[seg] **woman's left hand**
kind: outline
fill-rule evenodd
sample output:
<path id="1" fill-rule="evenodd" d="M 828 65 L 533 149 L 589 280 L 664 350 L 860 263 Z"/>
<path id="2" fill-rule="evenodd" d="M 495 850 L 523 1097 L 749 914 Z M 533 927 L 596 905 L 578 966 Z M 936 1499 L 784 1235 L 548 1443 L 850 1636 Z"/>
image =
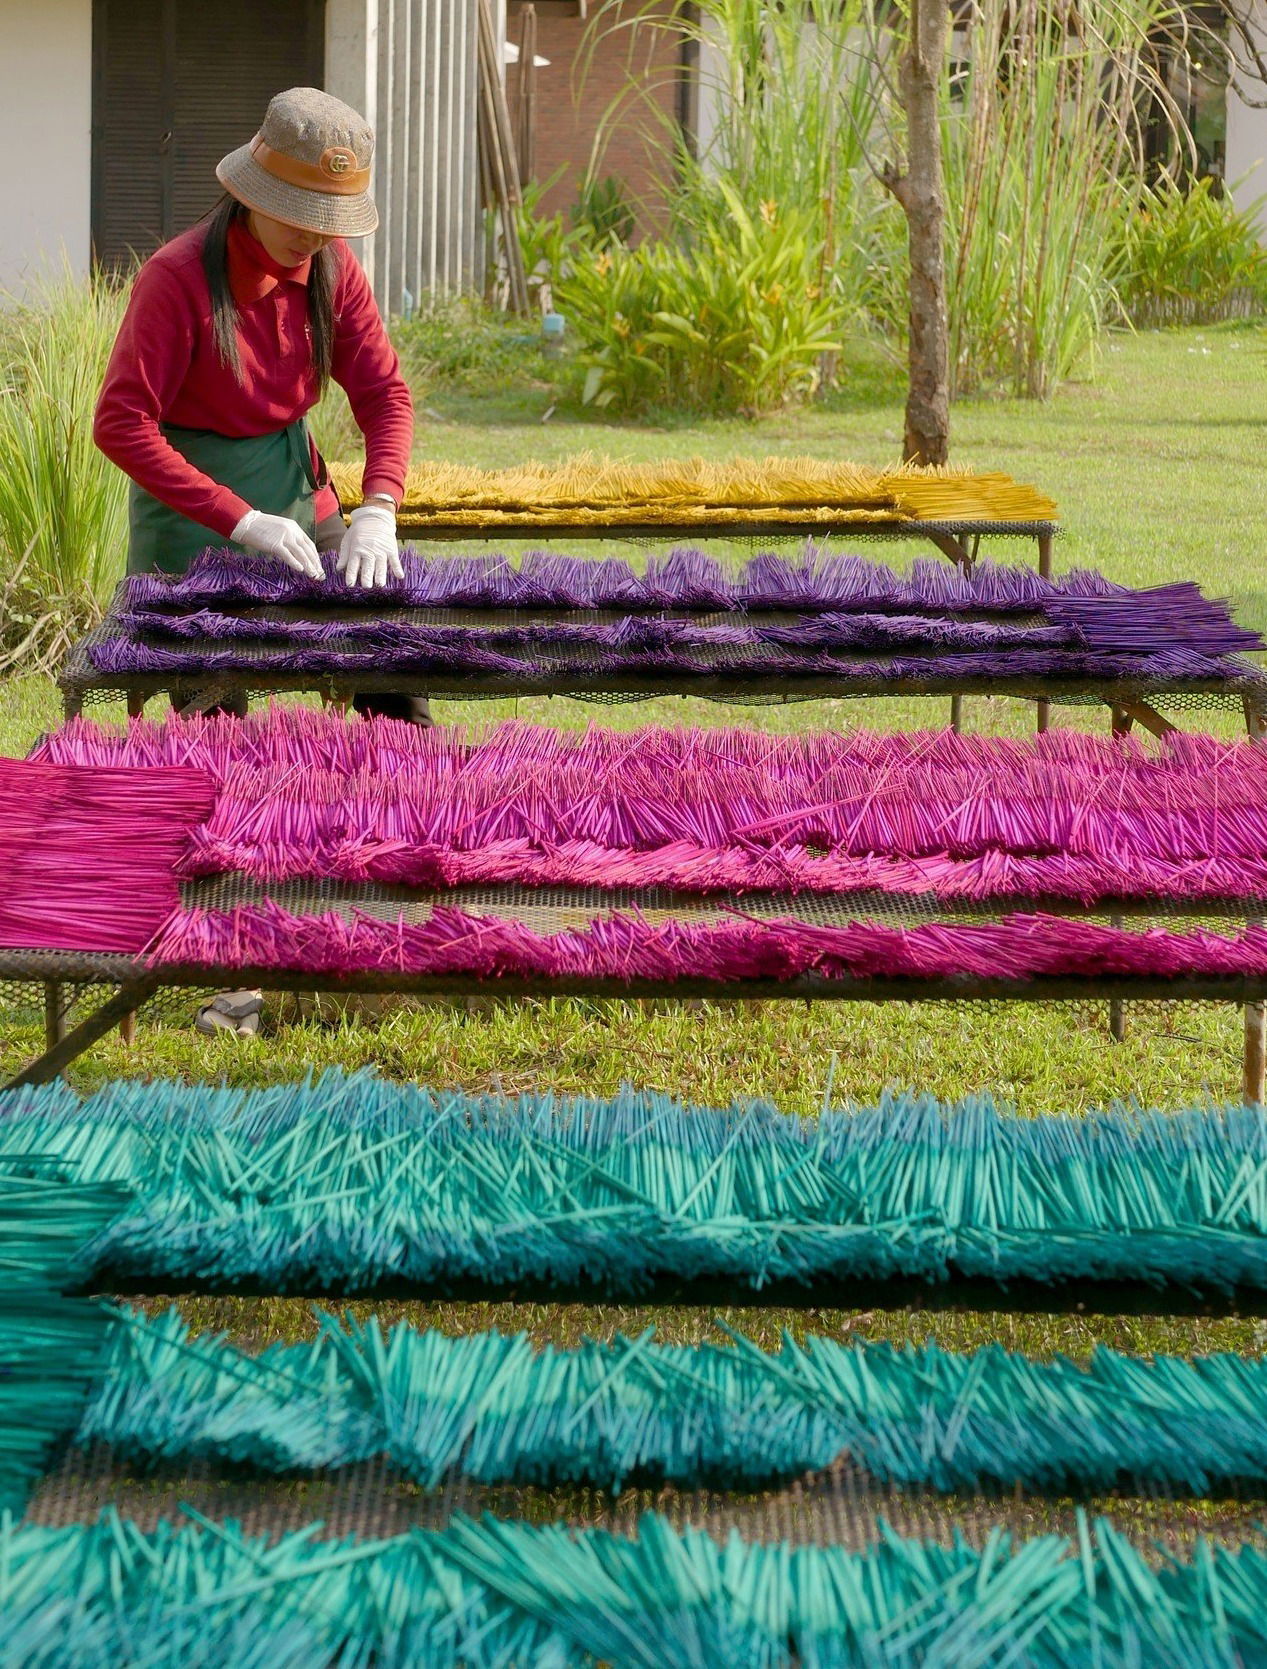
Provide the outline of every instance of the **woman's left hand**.
<path id="1" fill-rule="evenodd" d="M 385 587 L 389 574 L 396 579 L 404 578 L 404 571 L 396 536 L 396 518 L 394 508 L 385 503 L 371 502 L 359 506 L 352 511 L 349 526 L 341 541 L 336 566 L 348 585 L 367 589 Z"/>

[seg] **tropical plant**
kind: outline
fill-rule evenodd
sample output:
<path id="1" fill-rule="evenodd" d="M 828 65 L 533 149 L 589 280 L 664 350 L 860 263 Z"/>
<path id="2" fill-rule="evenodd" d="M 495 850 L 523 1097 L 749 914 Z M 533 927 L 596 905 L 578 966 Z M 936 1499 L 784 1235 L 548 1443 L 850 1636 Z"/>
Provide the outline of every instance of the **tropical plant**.
<path id="1" fill-rule="evenodd" d="M 93 410 L 125 302 L 124 290 L 104 277 L 85 282 L 68 269 L 33 283 L 22 295 L 0 298 L 0 547 L 4 576 L 0 592 L 0 671 L 18 664 L 51 666 L 83 627 L 97 620 L 123 570 L 126 527 L 126 479 L 97 449 L 92 438 Z"/>
<path id="2" fill-rule="evenodd" d="M 601 244 L 614 240 L 627 245 L 631 242 L 635 226 L 635 212 L 620 180 L 613 175 L 598 179 L 587 176 L 582 182 L 571 215 L 572 225 L 585 241 Z"/>
<path id="3" fill-rule="evenodd" d="M 689 241 L 648 243 L 633 251 L 616 242 L 577 261 L 555 284 L 555 299 L 580 338 L 586 401 L 632 413 L 656 404 L 697 411 L 735 411 L 754 416 L 814 391 L 821 354 L 837 349 L 849 310 L 833 287 L 816 278 L 817 234 L 811 218 L 767 201 L 754 216 L 728 182 L 718 181 L 718 194 L 728 214 L 696 229 Z"/>
<path id="4" fill-rule="evenodd" d="M 1239 208 L 1230 192 L 1216 190 L 1214 181 L 1205 176 L 1185 189 L 1166 177 L 1146 193 L 1123 225 L 1118 296 L 1126 315 L 1137 325 L 1205 323 L 1267 311 L 1267 254 L 1259 240 L 1257 221 L 1262 199 Z"/>
<path id="5" fill-rule="evenodd" d="M 864 327 L 870 284 L 870 225 L 880 206 L 864 153 L 876 95 L 856 35 L 862 0 L 708 0 L 670 16 L 662 6 L 613 3 L 597 11 L 587 49 L 613 51 L 622 33 L 671 31 L 677 47 L 685 40 L 695 51 L 706 130 L 690 140 L 667 112 L 655 80 L 637 73 L 606 114 L 590 171 L 597 172 L 606 135 L 614 124 L 641 117 L 673 183 L 666 239 L 643 243 L 634 256 L 611 241 L 606 263 L 591 250 L 554 292 L 567 295 L 591 355 L 590 395 L 630 409 L 649 402 L 699 409 L 762 410 L 813 391 L 850 325 Z M 595 272 L 620 286 L 620 299 L 590 293 Z M 732 367 L 710 362 L 727 351 L 742 356 Z"/>
<path id="6" fill-rule="evenodd" d="M 1124 269 L 1123 231 L 1143 196 L 1143 115 L 1160 110 L 1182 154 L 1192 142 L 1157 70 L 1157 34 L 1182 28 L 1173 0 L 991 0 L 956 12 L 942 94 L 951 388 L 958 395 L 1002 387 L 1025 396 L 1044 398 L 1094 350 L 1103 322 L 1117 310 L 1115 286 Z M 652 3 L 606 0 L 591 30 L 590 51 L 620 30 L 666 28 L 686 37 L 697 57 L 707 119 L 694 151 L 678 134 L 647 78 L 636 76 L 608 114 L 608 129 L 636 112 L 658 133 L 677 174 L 671 235 L 688 238 L 718 224 L 717 187 L 724 179 L 749 207 L 772 200 L 788 222 L 803 212 L 806 237 L 841 304 L 867 311 L 897 346 L 908 328 L 908 267 L 904 216 L 875 186 L 883 162 L 905 139 L 893 71 L 906 26 L 904 0 L 881 12 L 856 0 L 702 0 L 684 16 Z"/>

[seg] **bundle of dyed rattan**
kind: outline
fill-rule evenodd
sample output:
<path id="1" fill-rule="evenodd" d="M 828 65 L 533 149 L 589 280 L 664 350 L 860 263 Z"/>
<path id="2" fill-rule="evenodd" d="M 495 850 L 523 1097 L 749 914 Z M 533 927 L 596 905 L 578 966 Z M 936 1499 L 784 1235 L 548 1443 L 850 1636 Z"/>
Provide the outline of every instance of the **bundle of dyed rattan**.
<path id="1" fill-rule="evenodd" d="M 737 733 L 589 733 L 577 739 L 510 725 L 472 748 L 462 736 L 348 725 L 339 716 L 305 711 L 252 720 L 135 727 L 119 738 L 78 723 L 44 744 L 41 759 L 90 766 L 199 764 L 222 784 L 215 811 L 189 838 L 186 873 L 237 875 L 238 892 L 207 899 L 193 890 L 159 927 L 147 953 L 151 965 L 243 971 L 294 970 L 336 979 L 366 971 L 442 980 L 583 980 L 608 984 L 866 979 L 985 980 L 1127 975 L 1158 979 L 1267 977 L 1267 930 L 1251 922 L 1265 891 L 1262 746 L 1185 740 L 1154 753 L 1081 737 L 1025 744 L 931 737 L 786 740 Z M 1053 914 L 1043 904 L 1068 899 L 1111 915 L 1122 900 L 1191 905 L 1198 899 L 1225 903 L 1229 931 L 1156 924 L 1144 931 Z M 458 888 L 477 882 L 576 889 L 562 920 L 541 921 L 530 897 L 472 903 Z M 320 894 L 299 908 L 268 890 L 297 878 L 352 886 L 349 896 Z M 385 881 L 429 891 L 373 911 L 354 888 Z M 955 916 L 957 904 L 999 903 L 999 920 Z M 896 918 L 867 897 L 925 900 Z M 618 884 L 624 900 L 600 896 Z"/>
<path id="2" fill-rule="evenodd" d="M 515 723 L 480 729 L 348 725 L 336 715 L 291 707 L 245 720 L 137 722 L 124 735 L 78 720 L 42 744 L 40 758 L 86 768 L 200 769 L 219 786 L 214 808 L 192 834 L 179 868 L 187 878 L 235 870 L 264 883 L 304 878 L 442 887 L 490 883 L 717 892 L 846 893 L 871 890 L 955 899 L 1197 900 L 1267 897 L 1267 748 L 1177 733 L 1159 745 L 1058 731 L 1024 741 L 940 733 L 771 735 L 735 730 L 559 731 Z"/>
<path id="3" fill-rule="evenodd" d="M 385 1540 L 319 1539 L 316 1525 L 276 1540 L 191 1512 L 189 1522 L 143 1530 L 108 1513 L 95 1526 L 0 1528 L 0 1652 L 29 1669 L 83 1669 L 138 1662 L 206 1669 L 342 1669 L 353 1662 L 381 1669 L 480 1669 L 526 1665 L 563 1669 L 700 1669 L 720 1661 L 755 1669 L 909 1669 L 941 1663 L 1064 1669 L 1075 1663 L 1126 1669 L 1142 1664 L 1223 1669 L 1262 1662 L 1267 1651 L 1267 1556 L 1256 1546 L 1229 1548 L 1198 1537 L 1190 1557 L 1159 1563 L 1139 1551 L 1107 1521 L 1079 1512 L 1074 1534 L 1019 1537 L 998 1529 L 982 1547 L 893 1532 L 867 1547 L 761 1545 L 732 1534 L 724 1543 L 648 1514 L 630 1536 L 551 1525 L 458 1518 L 442 1531 L 417 1531 Z"/>
<path id="4" fill-rule="evenodd" d="M 900 1496 L 875 1497 L 835 1546 L 725 1539 L 644 1515 L 632 1536 L 565 1525 L 455 1516 L 441 1529 L 332 1537 L 313 1519 L 298 1533 L 248 1534 L 185 1503 L 174 1520 L 142 1523 L 102 1510 L 100 1478 L 68 1514 L 77 1457 L 91 1450 L 115 1458 L 104 1500 L 144 1503 L 147 1473 L 190 1465 L 287 1480 L 357 1468 L 369 1456 L 387 1459 L 413 1487 L 452 1489 L 458 1479 L 617 1484 L 628 1477 L 762 1484 L 839 1455 L 843 1446 L 891 1486 L 945 1490 L 1022 1484 L 1085 1493 L 1125 1477 L 1157 1488 L 1259 1485 L 1267 1474 L 1259 1403 L 1262 1366 L 1228 1358 L 1144 1363 L 1104 1352 L 1086 1370 L 987 1350 L 968 1359 L 937 1351 L 840 1346 L 825 1340 L 764 1354 L 732 1332 L 730 1347 L 658 1348 L 648 1336 L 535 1354 L 523 1340 L 326 1324 L 314 1344 L 272 1349 L 256 1359 L 219 1340 L 193 1337 L 177 1314 L 116 1313 L 63 1296 L 76 1241 L 98 1242 L 120 1189 L 67 1184 L 49 1151 L 0 1163 L 0 1240 L 11 1279 L 0 1311 L 0 1452 L 12 1506 L 35 1485 L 34 1522 L 0 1521 L 0 1656 L 28 1667 L 96 1669 L 107 1662 L 328 1669 L 351 1663 L 697 1669 L 722 1651 L 760 1669 L 795 1665 L 1254 1663 L 1266 1649 L 1267 1564 L 1257 1546 L 1190 1535 L 1188 1557 L 1158 1560 L 1108 1521 L 1077 1507 L 1067 1533 L 1051 1533 L 1043 1516 L 1013 1535 L 979 1503 L 969 1522 L 977 1544 L 892 1528 Z M 293 1124 L 280 1143 L 240 1106 L 238 1126 L 271 1145 L 274 1157 L 309 1153 Z M 258 1496 L 255 1518 L 294 1523 L 285 1496 Z M 47 1494 L 40 1475 L 72 1444 Z M 57 1528 L 40 1515 L 61 1498 Z M 932 1498 L 915 1496 L 926 1525 Z M 165 1119 L 174 1146 L 185 1132 Z"/>
<path id="5" fill-rule="evenodd" d="M 877 1107 L 802 1122 L 757 1102 L 720 1111 L 683 1106 L 659 1094 L 627 1092 L 612 1102 L 527 1095 L 509 1102 L 330 1074 L 318 1082 L 239 1092 L 161 1083 L 112 1085 L 82 1104 L 63 1086 L 13 1093 L 0 1119 L 0 1160 L 66 1164 L 82 1181 L 126 1186 L 136 1203 L 84 1249 L 75 1278 L 97 1289 L 174 1291 L 185 1285 L 311 1293 L 356 1293 L 396 1285 L 437 1292 L 467 1283 L 491 1293 L 529 1283 L 540 1289 L 637 1297 L 662 1280 L 726 1283 L 732 1294 L 758 1295 L 772 1283 L 818 1293 L 822 1283 L 911 1277 L 934 1284 L 969 1279 L 1072 1285 L 1105 1280 L 1218 1293 L 1267 1290 L 1267 1124 L 1260 1109 L 1210 1109 L 1171 1116 L 1130 1112 L 1018 1119 L 981 1097 L 944 1109 L 928 1097 L 886 1096 Z"/>
<path id="6" fill-rule="evenodd" d="M 1194 685 L 1254 686 L 1255 674 L 1241 653 L 1262 646 L 1258 635 L 1235 625 L 1226 607 L 1187 582 L 1134 592 L 1083 570 L 1050 581 L 1025 568 L 982 563 L 969 573 L 942 561 L 918 561 L 906 576 L 860 558 L 811 549 L 795 560 L 763 554 L 735 573 L 697 551 L 680 549 L 637 570 L 625 562 L 532 553 L 516 566 L 501 557 L 404 556 L 404 574 L 373 593 L 348 588 L 330 560 L 320 582 L 210 550 L 180 578 L 143 574 L 130 579 L 113 613 L 81 650 L 93 679 L 237 674 L 297 679 L 357 675 L 490 679 L 509 688 L 554 677 L 583 690 L 587 679 L 655 675 L 683 688 L 721 674 L 753 690 L 824 678 L 878 691 L 904 682 L 1017 680 L 1128 683 L 1140 689 Z"/>
<path id="7" fill-rule="evenodd" d="M 717 1343 L 675 1347 L 654 1341 L 654 1330 L 564 1349 L 537 1346 L 527 1334 L 471 1333 L 460 1336 L 319 1314 L 316 1340 L 251 1354 L 215 1335 L 200 1338 L 175 1309 L 117 1311 L 74 1440 L 145 1468 L 229 1461 L 267 1475 L 342 1470 L 385 1455 L 405 1478 L 431 1489 L 456 1476 L 486 1484 L 599 1486 L 617 1495 L 626 1485 L 760 1489 L 829 1467 L 844 1453 L 876 1483 L 943 1492 L 1014 1488 L 1086 1495 L 1148 1479 L 1152 1487 L 1187 1493 L 1267 1487 L 1267 1432 L 1258 1413 L 1267 1397 L 1267 1362 L 1232 1355 L 1138 1358 L 1101 1348 L 1087 1365 L 1036 1361 L 993 1345 L 964 1356 L 929 1344 L 904 1348 L 811 1337 L 768 1353 L 728 1326 Z"/>
<path id="8" fill-rule="evenodd" d="M 133 953 L 141 950 L 180 902 L 174 866 L 185 857 L 188 834 L 214 806 L 215 790 L 207 773 L 183 767 L 94 767 L 0 759 L 0 948 Z"/>
<path id="9" fill-rule="evenodd" d="M 443 526 L 572 523 L 579 527 L 633 523 L 685 528 L 702 523 L 803 521 L 808 525 L 903 521 L 1050 522 L 1057 507 L 1048 496 L 1001 473 L 904 465 L 879 470 L 847 462 L 798 458 L 734 459 L 719 463 L 698 458 L 641 463 L 615 462 L 584 454 L 557 465 L 522 466 L 493 471 L 446 463 L 415 464 L 407 475 L 399 522 L 404 531 Z M 360 501 L 361 466 L 334 464 L 330 473 L 345 507 Z"/>
<path id="10" fill-rule="evenodd" d="M 1260 1488 L 1267 1479 L 1262 1365 L 1225 1358 L 1140 1362 L 1104 1351 L 1086 1369 L 985 1350 L 972 1357 L 810 1340 L 766 1354 L 730 1330 L 728 1346 L 661 1347 L 647 1334 L 555 1352 L 489 1333 L 461 1339 L 368 1323 L 323 1324 L 316 1342 L 252 1355 L 191 1333 L 179 1315 L 113 1311 L 65 1295 L 88 1264 L 150 1209 L 171 1245 L 194 1220 L 173 1210 L 173 1177 L 221 1238 L 248 1226 L 274 1253 L 285 1239 L 285 1191 L 298 1183 L 325 1214 L 348 1206 L 347 1163 L 372 1165 L 378 1186 L 354 1205 L 371 1240 L 387 1174 L 410 1195 L 413 1225 L 435 1203 L 468 1229 L 472 1218 L 438 1193 L 461 1163 L 491 1201 L 558 1169 L 560 1188 L 536 1213 L 547 1242 L 565 1210 L 600 1236 L 614 1227 L 605 1190 L 628 1205 L 667 1182 L 697 1251 L 714 1208 L 734 1235 L 738 1191 L 771 1207 L 851 1201 L 870 1213 L 885 1179 L 902 1214 L 887 1230 L 895 1243 L 937 1219 L 916 1189 L 932 1181 L 995 1224 L 1019 1155 L 1042 1159 L 1026 1209 L 1041 1221 L 1045 1257 L 1062 1242 L 1052 1218 L 1062 1145 L 1085 1257 L 1091 1179 L 1138 1223 L 1143 1200 L 1172 1213 L 1179 1176 L 1208 1223 L 1171 1241 L 1236 1240 L 1228 1225 L 1262 1218 L 1262 1112 L 1093 1122 L 1079 1139 L 1049 1120 L 988 1135 L 986 1110 L 915 1109 L 944 1135 L 936 1165 L 852 1142 L 836 1118 L 788 1126 L 782 1152 L 760 1108 L 740 1109 L 718 1149 L 707 1116 L 649 1104 L 461 1103 L 360 1078 L 241 1096 L 180 1086 L 116 1085 L 82 1109 L 64 1087 L 15 1095 L 0 1112 L 0 1257 L 7 1274 L 0 1328 L 0 1640 L 3 1661 L 55 1669 L 147 1662 L 197 1669 L 340 1669 L 351 1662 L 489 1669 L 506 1663 L 696 1669 L 723 1653 L 756 1669 L 946 1663 L 1242 1664 L 1265 1654 L 1263 1550 L 1196 1534 L 1185 1558 L 1150 1559 L 1126 1510 L 1127 1532 L 1079 1507 L 1008 1532 L 1001 1491 Z M 630 1480 L 752 1488 L 836 1462 L 847 1451 L 856 1474 L 895 1491 L 833 1520 L 848 1538 L 817 1546 L 713 1536 L 648 1513 L 629 1536 L 553 1523 L 454 1516 L 440 1529 L 330 1536 L 316 1517 L 292 1534 L 294 1483 L 385 1460 L 414 1493 L 479 1484 L 619 1486 Z M 189 1468 L 259 1480 L 254 1536 L 183 1501 L 172 1519 L 128 1519 L 114 1503 L 144 1507 L 149 1479 Z M 953 1542 L 893 1528 L 902 1490 L 949 1491 L 992 1490 Z M 957 1523 L 958 1504 L 915 1494 L 924 1525 Z M 90 1453 L 113 1461 L 76 1495 L 76 1470 Z M 793 1247 L 801 1237 L 781 1221 L 768 1244 Z M 144 1195 L 130 1204 L 120 1180 L 129 1167 Z M 958 1165 L 947 1137 L 966 1118 Z M 310 1213 L 302 1256 L 321 1243 Z M 813 1532 L 812 1496 L 798 1513 Z"/>

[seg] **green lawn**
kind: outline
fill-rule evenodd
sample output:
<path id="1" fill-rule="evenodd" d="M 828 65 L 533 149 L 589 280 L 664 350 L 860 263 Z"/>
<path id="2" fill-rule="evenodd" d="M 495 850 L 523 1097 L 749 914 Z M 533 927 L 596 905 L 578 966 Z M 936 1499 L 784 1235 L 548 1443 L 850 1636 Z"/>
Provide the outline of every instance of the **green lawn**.
<path id="1" fill-rule="evenodd" d="M 398 1006 L 377 1017 L 323 1011 L 282 1022 L 260 1041 L 202 1040 L 183 1025 L 143 1026 L 131 1054 L 112 1038 L 76 1068 L 73 1081 L 84 1088 L 116 1075 L 176 1075 L 249 1084 L 290 1078 L 311 1066 L 372 1064 L 385 1074 L 471 1089 L 547 1087 L 603 1093 L 628 1080 L 714 1103 L 758 1093 L 800 1113 L 820 1106 L 830 1078 L 834 1099 L 871 1099 L 886 1085 L 913 1086 L 948 1096 L 987 1087 L 1028 1111 L 1087 1106 L 1126 1096 L 1164 1107 L 1236 1095 L 1239 1084 L 1239 1015 L 1210 1007 L 1135 1009 L 1124 1045 L 1108 1041 L 1103 1006 L 879 1007 L 719 1004 L 688 1009 L 544 1000 L 526 1005 Z M 960 407 L 954 414 L 953 456 L 961 464 L 1006 470 L 1055 494 L 1067 529 L 1057 547 L 1057 566 L 1093 565 L 1131 584 L 1196 577 L 1210 593 L 1231 597 L 1242 620 L 1267 631 L 1267 467 L 1258 443 L 1267 418 L 1267 330 L 1242 326 L 1109 339 L 1095 381 L 1069 387 L 1044 408 L 1006 400 Z M 631 457 L 784 453 L 890 462 L 898 453 L 902 404 L 887 370 L 860 351 L 850 380 L 827 407 L 760 421 L 630 428 L 545 412 L 555 394 L 546 386 L 428 398 L 442 418 L 419 432 L 418 454 L 493 466 L 590 450 Z M 783 729 L 817 726 L 942 724 L 945 708 L 930 703 L 824 703 L 744 709 L 672 700 L 614 707 L 532 701 L 443 705 L 445 722 L 481 723 L 513 714 L 547 723 L 744 725 Z M 959 1347 L 993 1336 L 1037 1350 L 1082 1350 L 1097 1336 L 1118 1344 L 1258 1348 L 1258 1333 L 1246 1324 L 1119 1324 L 820 1314 L 806 1325 L 906 1338 L 930 1333 Z M 633 1324 L 621 1311 L 410 1310 L 449 1326 L 528 1324 L 554 1338 Z M 59 718 L 55 690 L 43 679 L 0 684 L 0 751 L 21 753 Z M 198 1303 L 198 1316 L 257 1338 L 293 1333 L 305 1325 L 300 1305 Z M 1021 735 L 1033 715 L 1014 703 L 970 702 L 969 726 Z M 22 1059 L 38 1040 L 36 1016 L 8 1014 L 0 1038 L 0 1071 Z M 697 1336 L 708 1318 L 689 1313 L 664 1318 L 674 1336 Z M 1103 727 L 1101 715 L 1071 708 L 1057 722 Z M 1234 735 L 1232 715 L 1194 714 L 1192 720 Z M 783 1316 L 753 1322 L 767 1338 Z"/>

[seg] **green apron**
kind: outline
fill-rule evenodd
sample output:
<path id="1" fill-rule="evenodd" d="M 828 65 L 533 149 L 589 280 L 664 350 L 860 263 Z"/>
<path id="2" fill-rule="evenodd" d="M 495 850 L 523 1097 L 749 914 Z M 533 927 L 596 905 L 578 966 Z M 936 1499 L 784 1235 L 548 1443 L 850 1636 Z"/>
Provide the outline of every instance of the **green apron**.
<path id="1" fill-rule="evenodd" d="M 245 500 L 255 510 L 294 519 L 311 538 L 316 532 L 313 492 L 325 482 L 314 472 L 307 423 L 302 418 L 283 429 L 260 437 L 228 437 L 213 431 L 162 425 L 162 432 L 173 447 L 195 467 Z M 128 574 L 157 570 L 174 574 L 184 573 L 194 555 L 209 546 L 235 548 L 221 535 L 173 510 L 134 483 L 130 484 Z"/>

